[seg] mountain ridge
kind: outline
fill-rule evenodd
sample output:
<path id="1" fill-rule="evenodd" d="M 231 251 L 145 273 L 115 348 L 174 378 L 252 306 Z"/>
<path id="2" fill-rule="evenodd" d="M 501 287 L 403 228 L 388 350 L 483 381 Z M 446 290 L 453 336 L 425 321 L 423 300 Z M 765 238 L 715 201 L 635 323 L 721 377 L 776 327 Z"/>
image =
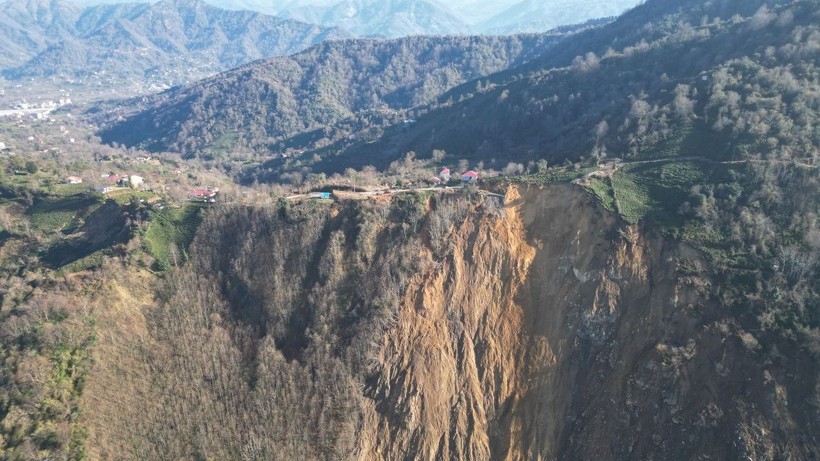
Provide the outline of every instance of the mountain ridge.
<path id="1" fill-rule="evenodd" d="M 254 115 L 225 118 L 218 112 L 206 120 L 201 115 L 190 117 L 189 103 L 198 98 L 196 90 L 179 90 L 192 98 L 170 98 L 168 105 L 155 98 L 149 111 L 125 110 L 124 121 L 108 121 L 101 132 L 105 140 L 161 150 L 168 149 L 188 155 L 202 153 L 221 136 L 235 131 L 237 144 L 222 149 L 257 150 L 257 157 L 274 156 L 246 179 L 274 180 L 294 168 L 328 174 L 372 165 L 382 169 L 411 151 L 427 158 L 436 149 L 501 170 L 509 162 L 526 162 L 544 158 L 550 161 L 574 161 L 602 149 L 623 158 L 647 150 L 671 135 L 673 120 L 694 123 L 705 136 L 719 136 L 705 122 L 713 118 L 714 90 L 710 79 L 712 74 L 743 72 L 743 79 L 756 79 L 755 73 L 734 62 L 746 56 L 768 72 L 787 72 L 782 65 L 792 45 L 802 49 L 811 46 L 812 34 L 786 35 L 788 27 L 812 31 L 811 18 L 818 17 L 808 1 L 793 1 L 784 6 L 761 0 L 740 5 L 720 1 L 703 6 L 692 0 L 690 9 L 672 1 L 650 2 L 605 25 L 581 30 L 552 47 L 498 73 L 474 78 L 449 87 L 433 101 L 415 100 L 414 104 L 389 105 L 390 114 L 356 113 L 347 107 L 332 117 L 314 118 L 313 122 L 282 131 L 268 129 L 282 120 L 271 113 L 272 126 Z M 789 140 L 807 144 L 810 135 L 797 106 L 784 105 L 779 115 L 794 121 Z M 263 100 L 223 86 L 225 93 L 213 93 L 207 100 L 215 107 L 227 106 L 225 101 L 250 99 L 261 105 L 253 113 L 268 113 Z M 747 135 L 732 134 L 725 143 L 758 152 L 765 139 L 744 129 Z M 811 66 L 793 75 L 798 93 L 811 104 Z M 129 121 L 144 120 L 144 124 L 158 117 L 166 121 L 160 125 L 173 128 L 152 139 L 150 130 L 133 128 Z M 287 149 L 310 153 L 313 160 L 295 160 L 275 155 Z M 784 49 L 781 54 L 762 59 L 769 47 Z M 320 92 L 307 92 L 304 97 L 322 100 Z M 642 59 L 652 59 L 652 69 L 641 65 Z M 346 105 L 332 104 L 325 108 L 332 112 Z M 333 79 L 334 71 L 327 69 L 324 79 Z M 748 107 L 748 117 L 758 118 L 754 109 Z M 695 27 L 707 16 L 713 19 Z M 751 145 L 743 136 L 757 139 Z M 685 100 L 688 110 L 677 107 Z M 174 108 L 174 100 L 185 102 Z M 360 109 L 379 109 L 378 105 Z M 744 45 L 732 47 L 737 40 Z"/>
<path id="2" fill-rule="evenodd" d="M 543 32 L 559 26 L 583 23 L 590 20 L 614 16 L 638 4 L 638 0 L 626 0 L 585 2 L 584 8 L 568 6 L 566 0 L 540 0 L 533 5 L 531 0 L 480 2 L 468 0 L 445 2 L 434 0 L 391 0 L 387 2 L 368 0 L 313 0 L 284 2 L 277 5 L 260 1 L 210 0 L 222 7 L 232 9 L 251 9 L 296 18 L 326 25 L 338 26 L 363 36 L 381 36 L 393 38 L 413 33 L 442 34 L 442 26 L 449 25 L 445 33 L 490 34 L 508 34 L 532 32 Z M 423 3 L 432 11 L 428 16 L 434 20 L 419 20 L 399 14 Z M 369 15 L 374 10 L 380 11 L 381 17 Z M 388 26 L 398 22 L 403 22 L 397 29 Z M 511 17 L 513 11 L 518 11 L 517 17 Z M 381 14 L 386 7 L 389 12 Z"/>
<path id="3" fill-rule="evenodd" d="M 13 34 L 0 32 L 0 43 L 9 43 L 9 49 L 27 48 L 29 58 L 3 70 L 4 77 L 10 80 L 47 77 L 59 74 L 73 78 L 106 72 L 123 78 L 142 79 L 148 74 L 167 73 L 170 81 L 181 82 L 202 77 L 267 56 L 292 54 L 324 40 L 350 36 L 339 29 L 322 27 L 247 11 L 230 11 L 217 8 L 198 0 L 166 0 L 153 4 L 129 4 L 103 5 L 82 9 L 61 0 L 45 1 L 27 0 L 2 4 L 6 10 L 20 9 L 29 13 L 9 17 L 8 21 L 18 21 L 16 28 L 10 26 L 9 30 L 30 29 L 32 37 L 24 40 Z M 62 16 L 60 29 L 38 35 L 35 25 L 55 15 Z M 65 14 L 55 8 L 68 8 Z"/>
<path id="4" fill-rule="evenodd" d="M 381 41 L 362 39 L 323 43 L 296 55 L 260 61 L 195 84 L 135 102 L 145 110 L 138 111 L 124 103 L 121 110 L 105 114 L 103 138 L 129 145 L 151 145 L 158 149 L 175 145 L 174 150 L 186 153 L 205 147 L 217 139 L 236 132 L 244 145 L 260 147 L 361 114 L 367 118 L 370 111 L 381 111 L 388 114 L 432 101 L 443 91 L 461 83 L 539 56 L 563 38 L 563 34 L 531 34 L 505 37 L 412 37 Z M 139 123 L 142 129 L 121 131 L 129 122 Z M 151 136 L 151 126 L 161 128 L 157 136 Z M 231 109 L 236 106 L 254 109 L 242 111 Z"/>
<path id="5" fill-rule="evenodd" d="M 713 4 L 708 12 L 743 11 L 743 21 L 733 16 L 699 29 L 686 22 L 649 27 L 643 19 L 647 12 L 679 15 L 681 6 L 668 2 L 650 2 L 604 27 L 594 28 L 562 42 L 562 46 L 522 66 L 493 75 L 476 84 L 472 82 L 453 89 L 427 108 L 414 111 L 415 124 L 376 138 L 330 146 L 320 153 L 326 160 L 315 165 L 316 171 L 335 172 L 339 166 L 359 168 L 368 165 L 383 167 L 410 151 L 427 153 L 440 148 L 461 158 L 477 161 L 494 157 L 493 168 L 500 169 L 509 161 L 575 161 L 594 152 L 598 142 L 606 151 L 622 158 L 648 148 L 670 134 L 669 126 L 682 120 L 675 107 L 676 91 L 686 89 L 685 101 L 691 101 L 693 113 L 683 117 L 688 120 L 713 120 L 712 108 L 726 102 L 713 85 L 712 75 L 734 74 L 731 79 L 754 80 L 758 74 L 786 72 L 791 46 L 805 50 L 812 46 L 811 32 L 800 33 L 798 41 L 783 32 L 790 27 L 811 31 L 819 11 L 811 9 L 811 2 L 796 1 L 769 11 L 766 1 L 742 4 L 742 10 L 729 10 L 725 4 Z M 789 132 L 790 142 L 811 143 L 801 104 L 816 105 L 810 89 L 816 70 L 807 63 L 790 71 L 788 91 L 797 92 L 805 102 L 798 105 L 786 104 L 768 116 L 784 117 L 796 125 Z M 705 129 L 723 132 L 729 151 L 740 145 L 757 155 L 765 155 L 765 137 L 749 132 L 750 125 L 744 122 L 731 136 L 725 127 Z M 766 97 L 778 98 L 771 79 L 766 78 L 757 85 L 766 89 Z M 745 117 L 763 117 L 754 102 L 745 107 Z M 651 115 L 657 131 L 650 129 L 648 120 L 638 123 L 644 111 Z M 769 47 L 783 50 L 779 55 L 761 58 Z M 654 64 L 651 69 L 640 66 L 647 59 Z M 606 36 L 618 38 L 610 43 L 599 39 Z M 692 10 L 693 21 L 702 10 Z M 623 79 L 621 86 L 614 83 L 613 78 Z M 801 11 L 801 15 L 790 13 L 791 8 Z M 465 113 L 481 115 L 464 118 Z M 599 136 L 599 125 L 606 127 Z M 786 23 L 776 20 L 781 14 Z M 639 31 L 635 23 L 646 27 Z M 809 148 L 804 155 L 812 157 Z"/>
<path id="6" fill-rule="evenodd" d="M 381 37 L 394 37 L 414 35 L 450 35 L 471 32 L 471 27 L 442 5 L 434 1 L 424 0 L 394 0 L 374 2 L 370 0 L 344 0 L 340 3 L 327 7 L 307 6 L 284 10 L 280 14 L 284 17 L 297 20 L 342 28 L 360 36 Z"/>

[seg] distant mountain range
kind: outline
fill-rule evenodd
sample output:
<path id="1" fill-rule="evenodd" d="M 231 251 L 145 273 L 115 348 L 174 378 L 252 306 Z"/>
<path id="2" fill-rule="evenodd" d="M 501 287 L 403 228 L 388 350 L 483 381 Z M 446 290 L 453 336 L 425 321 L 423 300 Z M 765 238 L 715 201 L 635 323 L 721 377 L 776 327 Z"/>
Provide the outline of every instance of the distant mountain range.
<path id="1" fill-rule="evenodd" d="M 271 2 L 263 0 L 208 0 L 214 4 L 224 8 L 241 8 L 261 11 L 285 17 L 323 25 L 341 27 L 357 35 L 394 37 L 418 34 L 457 34 L 461 33 L 480 34 L 507 34 L 523 32 L 543 32 L 559 26 L 582 23 L 592 19 L 616 16 L 639 3 L 639 0 L 600 0 L 581 2 L 574 0 L 438 0 L 296 0 L 280 2 Z"/>
<path id="2" fill-rule="evenodd" d="M 165 0 L 152 4 L 129 3 L 83 7 L 63 0 L 12 0 L 0 5 L 0 67 L 5 78 L 11 80 L 33 77 L 46 77 L 59 74 L 71 78 L 80 78 L 99 73 L 130 78 L 162 79 L 175 83 L 207 76 L 263 57 L 292 54 L 327 39 L 349 37 L 347 33 L 336 28 L 319 26 L 248 11 L 231 11 L 218 8 L 197 0 Z"/>
<path id="3" fill-rule="evenodd" d="M 566 25 L 577 24 L 593 19 L 611 17 L 622 14 L 626 9 L 635 5 L 636 1 L 615 0 L 607 2 L 599 1 L 578 2 L 577 0 L 523 0 L 480 23 L 475 27 L 483 33 L 502 34 L 543 31 Z"/>
<path id="4" fill-rule="evenodd" d="M 469 33 L 472 27 L 455 13 L 434 1 L 423 0 L 344 0 L 340 2 L 325 6 L 309 5 L 292 7 L 278 12 L 282 17 L 319 24 L 337 26 L 361 36 L 396 37 L 414 35 L 447 35 Z"/>
<path id="5" fill-rule="evenodd" d="M 559 26 L 582 23 L 592 19 L 616 16 L 638 4 L 641 0 L 592 0 L 581 2 L 573 0 L 337 0 L 206 0 L 212 4 L 221 8 L 236 10 L 250 10 L 331 27 L 340 27 L 356 35 L 372 37 L 397 37 L 411 35 L 493 34 L 506 34 L 524 32 L 543 32 Z M 105 2 L 114 0 L 84 0 L 90 3 Z"/>

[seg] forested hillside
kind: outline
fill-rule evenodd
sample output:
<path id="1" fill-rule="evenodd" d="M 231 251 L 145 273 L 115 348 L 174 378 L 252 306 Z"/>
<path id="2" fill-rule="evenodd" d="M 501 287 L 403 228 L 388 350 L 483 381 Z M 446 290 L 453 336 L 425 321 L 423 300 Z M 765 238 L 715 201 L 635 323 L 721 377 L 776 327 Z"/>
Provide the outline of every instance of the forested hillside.
<path id="1" fill-rule="evenodd" d="M 355 116 L 376 120 L 396 119 L 400 110 L 432 102 L 444 92 L 460 84 L 525 62 L 542 54 L 562 38 L 562 33 L 500 37 L 413 37 L 386 41 L 362 40 L 327 42 L 292 56 L 261 61 L 189 86 L 173 89 L 144 101 L 138 99 L 126 102 L 120 110 L 104 114 L 110 121 L 101 131 L 103 141 L 192 154 L 216 145 L 228 150 L 249 147 L 267 151 L 269 145 L 301 133 L 322 128 L 341 120 Z M 319 144 L 327 144 L 330 139 L 319 139 Z"/>
<path id="2" fill-rule="evenodd" d="M 535 63 L 460 87 L 441 97 L 442 106 L 430 109 L 411 129 L 389 133 L 374 143 L 329 151 L 342 153 L 344 160 L 329 156 L 335 164 L 383 165 L 410 150 L 420 153 L 442 148 L 456 157 L 494 162 L 498 169 L 508 162 L 543 158 L 559 162 L 602 153 L 629 159 L 667 139 L 684 126 L 695 126 L 705 142 L 712 143 L 707 156 L 714 159 L 767 157 L 788 160 L 815 161 L 818 138 L 811 122 L 819 104 L 813 89 L 819 74 L 814 56 L 818 43 L 818 9 L 815 1 L 798 1 L 779 6 L 774 2 L 693 2 L 684 6 L 676 2 L 651 2 L 634 10 L 612 24 L 573 37 Z"/>
<path id="3" fill-rule="evenodd" d="M 425 158 L 435 149 L 500 170 L 510 161 L 525 162 L 541 158 L 560 162 L 593 156 L 632 158 L 675 136 L 684 127 L 694 127 L 697 139 L 713 144 L 707 156 L 713 160 L 768 157 L 814 159 L 817 139 L 810 116 L 819 106 L 812 87 L 817 79 L 816 59 L 818 10 L 814 1 L 774 2 L 649 2 L 608 25 L 581 32 L 542 52 L 552 37 L 505 39 L 413 39 L 389 42 L 356 42 L 356 46 L 328 44 L 287 59 L 257 64 L 127 107 L 124 111 L 143 110 L 104 127 L 101 134 L 105 141 L 192 154 L 246 151 L 275 158 L 246 178 L 268 180 L 294 170 L 330 173 L 372 164 L 382 169 L 410 150 Z M 274 155 L 288 149 L 309 152 L 298 160 Z M 495 68 L 503 72 L 479 79 Z M 405 64 L 425 60 L 421 68 Z M 515 62 L 530 60 L 515 68 Z"/>
<path id="4" fill-rule="evenodd" d="M 0 56 L 0 68 L 16 67 L 46 48 L 52 43 L 71 37 L 83 29 L 78 23 L 82 13 L 83 7 L 68 2 L 58 1 L 47 2 L 37 1 L 12 1 L 0 3 Z M 124 6 L 116 10 L 130 10 L 131 6 Z M 121 16 L 115 12 L 111 12 L 116 17 Z"/>

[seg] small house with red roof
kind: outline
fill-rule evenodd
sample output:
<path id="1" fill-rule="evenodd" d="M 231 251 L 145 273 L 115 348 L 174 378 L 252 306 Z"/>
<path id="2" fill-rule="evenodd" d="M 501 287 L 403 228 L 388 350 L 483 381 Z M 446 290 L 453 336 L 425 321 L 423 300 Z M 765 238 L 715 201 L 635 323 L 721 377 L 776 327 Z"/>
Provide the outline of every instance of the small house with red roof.
<path id="1" fill-rule="evenodd" d="M 64 178 L 63 182 L 66 184 L 80 184 L 84 181 L 81 177 L 75 176 L 71 176 Z"/>
<path id="2" fill-rule="evenodd" d="M 466 183 L 473 183 L 477 181 L 479 177 L 478 173 L 472 170 L 466 172 L 461 175 L 461 180 Z"/>
<path id="3" fill-rule="evenodd" d="M 216 195 L 217 191 L 206 189 L 197 189 L 193 191 L 188 195 L 189 200 L 196 201 L 211 201 L 215 200 Z"/>
<path id="4" fill-rule="evenodd" d="M 446 167 L 444 167 L 439 174 L 439 176 L 443 182 L 447 182 L 450 180 L 451 174 L 450 170 Z"/>

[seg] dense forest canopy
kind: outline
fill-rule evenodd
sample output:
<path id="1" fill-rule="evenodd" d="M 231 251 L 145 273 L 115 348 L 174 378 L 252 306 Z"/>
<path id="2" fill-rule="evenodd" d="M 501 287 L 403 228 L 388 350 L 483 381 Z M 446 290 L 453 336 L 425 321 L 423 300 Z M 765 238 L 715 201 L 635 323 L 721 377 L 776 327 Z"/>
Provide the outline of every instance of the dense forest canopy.
<path id="1" fill-rule="evenodd" d="M 685 123 L 704 127 L 704 135 L 718 143 L 707 156 L 775 156 L 783 160 L 816 161 L 818 138 L 811 119 L 819 107 L 814 89 L 818 76 L 816 55 L 818 10 L 815 2 L 797 2 L 779 5 L 774 2 L 746 2 L 726 18 L 727 2 L 685 5 L 651 2 L 634 10 L 612 24 L 568 39 L 540 60 L 507 72 L 459 87 L 444 95 L 439 107 L 432 106 L 411 129 L 388 135 L 374 143 L 328 150 L 328 163 L 384 164 L 411 150 L 419 153 L 441 148 L 460 158 L 495 162 L 499 168 L 509 162 L 544 158 L 553 161 L 589 156 L 595 148 L 607 150 L 611 156 L 627 158 L 660 142 Z M 608 44 L 599 38 L 609 32 L 618 37 Z M 667 13 L 647 23 L 661 8 Z M 619 34 L 631 29 L 634 41 Z"/>

